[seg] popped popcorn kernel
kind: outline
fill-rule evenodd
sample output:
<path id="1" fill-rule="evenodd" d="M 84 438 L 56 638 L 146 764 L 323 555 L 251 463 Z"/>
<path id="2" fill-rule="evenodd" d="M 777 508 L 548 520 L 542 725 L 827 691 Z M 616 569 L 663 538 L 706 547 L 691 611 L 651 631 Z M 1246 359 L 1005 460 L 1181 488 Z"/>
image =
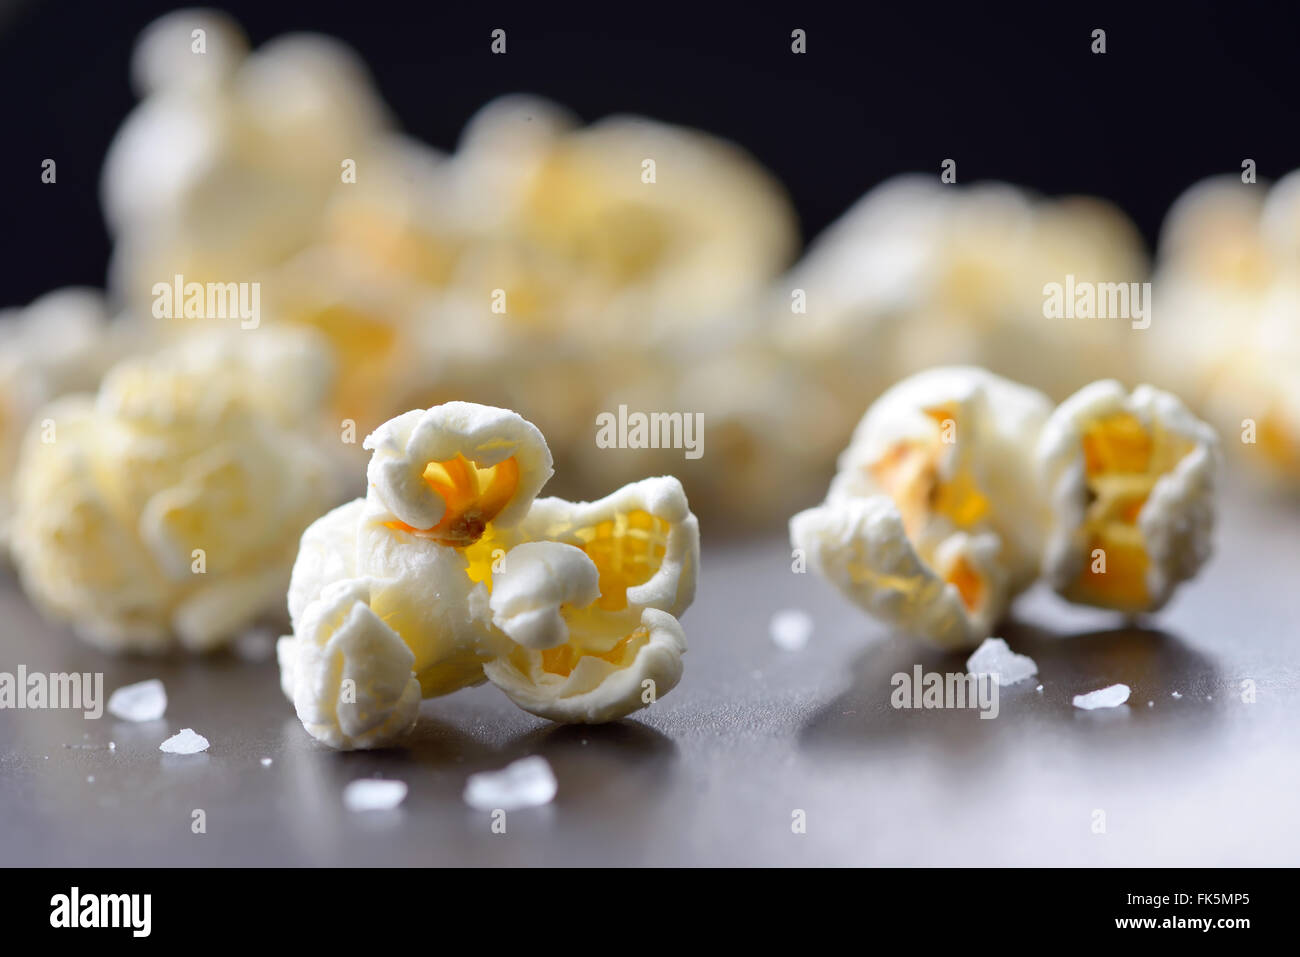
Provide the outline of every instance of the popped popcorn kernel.
<path id="1" fill-rule="evenodd" d="M 364 440 L 363 447 L 374 452 L 367 473 L 372 493 L 393 515 L 391 527 L 453 547 L 463 547 L 478 542 L 492 522 L 507 526 L 519 521 L 553 471 L 551 455 L 538 429 L 511 411 L 461 402 L 452 402 L 424 411 L 412 411 L 387 422 Z"/>
<path id="2" fill-rule="evenodd" d="M 1174 395 L 1141 385 L 1130 396 L 1117 381 L 1107 380 L 1091 384 L 1061 404 L 1044 427 L 1036 454 L 1037 465 L 1052 506 L 1052 522 L 1045 549 L 1044 575 L 1057 591 L 1072 601 L 1134 613 L 1158 609 L 1167 601 L 1177 584 L 1193 576 L 1208 557 L 1214 516 L 1213 494 L 1220 447 L 1213 429 L 1195 417 Z"/>
<path id="3" fill-rule="evenodd" d="M 282 686 L 312 737 L 338 748 L 383 746 L 408 730 L 419 702 L 489 680 L 527 711 L 558 721 L 609 721 L 651 704 L 679 681 L 685 639 L 676 619 L 692 601 L 699 559 L 698 525 L 677 479 L 662 476 L 633 483 L 598 501 L 577 503 L 535 496 L 551 473 L 549 452 L 539 431 L 513 412 L 464 401 L 398 415 L 366 440 L 372 454 L 368 494 L 319 518 L 303 535 L 287 598 L 295 632 L 276 643 Z M 369 695 L 364 709 L 340 712 L 336 684 L 346 671 Z"/>
<path id="4" fill-rule="evenodd" d="M 1035 579 L 1046 516 L 1037 499 L 1032 470 L 1032 448 L 1051 405 L 1042 394 L 975 368 L 955 367 L 931 370 L 906 379 L 883 394 L 867 412 L 842 456 L 825 503 L 795 516 L 790 523 L 792 543 L 806 553 L 810 564 L 866 610 L 907 632 L 945 647 L 968 647 L 983 641 L 1015 595 Z"/>
<path id="5" fill-rule="evenodd" d="M 189 650 L 206 650 L 225 644 L 278 602 L 288 579 L 298 535 L 335 494 L 325 455 L 304 429 L 329 377 L 328 358 L 309 336 L 263 330 L 254 335 L 200 336 L 148 356 L 122 361 L 107 374 L 98 396 L 67 396 L 39 413 L 54 424 L 57 436 L 49 442 L 36 422 L 24 441 L 15 487 L 19 508 L 14 527 L 13 554 L 27 594 L 52 616 L 69 622 L 84 639 L 111 651 L 160 652 L 178 643 Z M 266 376 L 266 361 L 273 361 L 281 374 Z"/>

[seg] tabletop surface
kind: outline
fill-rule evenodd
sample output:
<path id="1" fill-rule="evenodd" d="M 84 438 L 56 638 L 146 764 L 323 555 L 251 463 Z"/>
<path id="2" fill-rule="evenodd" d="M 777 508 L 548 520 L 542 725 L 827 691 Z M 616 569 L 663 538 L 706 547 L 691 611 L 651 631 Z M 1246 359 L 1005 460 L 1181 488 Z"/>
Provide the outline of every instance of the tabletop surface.
<path id="1" fill-rule="evenodd" d="M 683 683 L 646 712 L 608 727 L 557 727 L 520 711 L 489 685 L 424 703 L 419 725 L 402 747 L 376 752 L 333 753 L 309 739 L 280 693 L 274 661 L 231 652 L 205 658 L 113 658 L 91 650 L 28 606 L 11 575 L 0 575 L 0 671 L 104 672 L 105 696 L 115 687 L 157 676 L 165 682 L 170 704 L 162 721 L 136 725 L 66 710 L 0 710 L 0 864 L 11 865 L 1157 865 L 1300 864 L 1300 656 L 1300 507 L 1259 492 L 1232 488 L 1224 495 L 1213 561 L 1160 614 L 1135 626 L 1102 611 L 1071 608 L 1040 587 L 1025 595 L 1000 634 L 1038 662 L 1039 678 L 1001 689 L 997 718 L 983 721 L 976 710 L 897 710 L 890 706 L 891 676 L 902 671 L 963 671 L 965 656 L 937 653 L 888 634 L 811 574 L 793 574 L 789 546 L 780 534 L 727 543 L 705 535 L 699 596 L 683 620 L 690 644 Z M 553 804 L 507 814 L 505 834 L 461 798 L 467 776 L 531 754 L 546 756 L 560 784 Z M 342 789 L 352 779 L 375 776 L 406 781 L 410 794 L 397 810 L 359 813 L 343 808 Z M 772 614 L 787 608 L 809 612 L 816 630 L 802 651 L 783 651 L 768 635 Z M 1072 696 L 1122 681 L 1133 689 L 1128 706 L 1086 713 L 1071 706 Z M 160 741 L 187 726 L 211 740 L 206 755 L 160 754 Z M 194 810 L 203 809 L 207 831 L 193 833 Z"/>

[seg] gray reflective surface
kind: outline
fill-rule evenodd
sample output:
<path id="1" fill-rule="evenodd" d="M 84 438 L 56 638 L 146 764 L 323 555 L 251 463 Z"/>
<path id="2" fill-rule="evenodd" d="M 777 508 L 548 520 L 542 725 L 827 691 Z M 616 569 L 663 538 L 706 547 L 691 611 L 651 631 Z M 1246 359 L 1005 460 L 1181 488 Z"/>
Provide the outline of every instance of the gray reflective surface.
<path id="1" fill-rule="evenodd" d="M 1129 627 L 1110 614 L 1070 609 L 1040 590 L 1028 595 L 1003 633 L 1013 648 L 1038 660 L 1042 693 L 1033 680 L 1002 691 L 998 719 L 981 721 L 975 711 L 901 711 L 889 707 L 890 676 L 920 663 L 927 670 L 961 670 L 965 661 L 891 639 L 813 576 L 791 574 L 788 546 L 780 535 L 737 544 L 707 539 L 699 599 L 683 620 L 691 643 L 684 683 L 643 717 L 603 728 L 557 728 L 519 711 L 490 686 L 427 703 L 407 748 L 377 753 L 332 753 L 311 742 L 280 695 L 274 662 L 252 663 L 231 654 L 205 660 L 112 659 L 89 650 L 38 617 L 7 577 L 0 586 L 0 671 L 103 670 L 107 690 L 152 676 L 164 679 L 171 701 L 165 720 L 151 726 L 85 720 L 78 711 L 0 711 L 0 862 L 7 864 L 349 865 L 406 864 L 1300 864 L 1300 509 L 1238 491 L 1225 500 L 1216 558 L 1199 579 L 1144 628 Z M 491 833 L 489 816 L 460 801 L 466 775 L 533 753 L 547 756 L 560 782 L 553 806 L 508 814 L 505 835 Z M 376 775 L 406 780 L 411 792 L 400 810 L 356 815 L 342 809 L 341 790 L 350 779 Z M 768 618 L 782 607 L 807 609 L 818 627 L 805 651 L 783 652 L 768 637 Z M 1134 688 L 1131 703 L 1118 711 L 1085 713 L 1071 707 L 1071 696 L 1119 681 Z M 212 740 L 206 756 L 163 756 L 157 744 L 184 726 Z M 195 808 L 206 811 L 207 834 L 190 832 Z M 807 834 L 791 833 L 794 810 L 806 812 Z M 1256 682 L 1257 702 L 1242 702 L 1242 681 Z M 1093 833 L 1097 810 L 1105 813 L 1105 833 Z"/>

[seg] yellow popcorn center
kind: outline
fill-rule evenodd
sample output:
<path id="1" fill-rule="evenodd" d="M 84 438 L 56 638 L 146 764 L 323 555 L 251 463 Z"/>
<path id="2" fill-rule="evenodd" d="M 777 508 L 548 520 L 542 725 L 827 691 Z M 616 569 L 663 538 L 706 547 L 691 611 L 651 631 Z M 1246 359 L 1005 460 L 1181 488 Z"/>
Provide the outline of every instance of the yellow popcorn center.
<path id="1" fill-rule="evenodd" d="M 489 526 L 478 540 L 462 549 L 467 560 L 467 575 L 473 583 L 485 582 L 490 595 L 493 583 L 493 564 L 499 553 L 504 555 L 505 549 Z"/>
<path id="2" fill-rule="evenodd" d="M 480 468 L 459 453 L 453 460 L 428 463 L 423 474 L 424 481 L 441 497 L 445 504 L 443 516 L 437 524 L 427 529 L 416 529 L 400 521 L 387 522 L 387 526 L 432 538 L 442 545 L 462 548 L 476 543 L 483 537 L 488 525 L 510 502 L 518 488 L 519 468 L 516 458 L 512 456 L 494 466 Z M 478 573 L 484 575 L 490 572 L 490 555 L 489 550 L 487 572 L 482 570 L 482 556 L 478 556 Z"/>
<path id="3" fill-rule="evenodd" d="M 984 583 L 972 566 L 963 558 L 959 558 L 945 576 L 945 580 L 954 585 L 967 609 L 973 610 L 981 604 L 984 594 Z"/>
<path id="4" fill-rule="evenodd" d="M 1300 477 L 1300 445 L 1292 438 L 1296 435 L 1300 435 L 1300 428 L 1295 428 L 1295 423 L 1289 422 L 1284 411 L 1274 408 L 1259 419 L 1257 426 L 1257 445 L 1264 456 L 1290 474 Z"/>
<path id="5" fill-rule="evenodd" d="M 649 631 L 642 626 L 619 641 L 607 652 L 599 652 L 584 650 L 570 643 L 555 648 L 543 650 L 540 654 L 542 671 L 567 678 L 577 666 L 581 658 L 586 657 L 598 658 L 619 667 L 624 667 L 630 663 L 649 638 Z"/>
<path id="6" fill-rule="evenodd" d="M 600 596 L 595 604 L 602 610 L 617 611 L 627 608 L 626 590 L 649 581 L 658 570 L 666 552 L 669 523 L 643 510 L 633 510 L 576 532 L 576 536 L 582 543 L 581 547 L 598 569 Z"/>
<path id="7" fill-rule="evenodd" d="M 1082 441 L 1088 502 L 1084 525 L 1089 545 L 1081 573 L 1070 591 L 1082 601 L 1139 612 L 1150 602 L 1146 581 L 1149 559 L 1137 520 L 1155 483 L 1188 451 L 1185 443 L 1170 436 L 1157 427 L 1152 432 L 1130 413 L 1118 413 L 1100 418 L 1086 428 Z"/>

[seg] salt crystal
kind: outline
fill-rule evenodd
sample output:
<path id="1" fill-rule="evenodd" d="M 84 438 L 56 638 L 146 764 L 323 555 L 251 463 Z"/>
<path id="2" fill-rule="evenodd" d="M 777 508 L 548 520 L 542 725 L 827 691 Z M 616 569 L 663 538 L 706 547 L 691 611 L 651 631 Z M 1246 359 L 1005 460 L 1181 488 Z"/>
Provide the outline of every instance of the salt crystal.
<path id="1" fill-rule="evenodd" d="M 1037 665 L 1032 658 L 1012 652 L 1006 642 L 1000 638 L 990 637 L 983 642 L 967 661 L 968 672 L 975 674 L 990 674 L 997 685 L 1004 686 L 1014 684 L 1037 674 Z"/>
<path id="2" fill-rule="evenodd" d="M 95 781 L 95 777 L 93 775 L 89 775 L 86 779 L 88 783 L 92 783 Z"/>
<path id="3" fill-rule="evenodd" d="M 261 766 L 270 766 L 272 763 L 272 759 L 268 757 L 264 757 L 260 759 Z"/>
<path id="4" fill-rule="evenodd" d="M 185 728 L 163 742 L 159 747 L 161 751 L 178 754 L 193 754 L 205 751 L 210 747 L 208 739 L 188 728 Z"/>
<path id="5" fill-rule="evenodd" d="M 1035 690 L 1040 693 L 1043 691 L 1044 686 L 1042 684 L 1038 684 Z"/>
<path id="6" fill-rule="evenodd" d="M 116 751 L 116 743 L 113 741 L 109 741 L 109 751 Z"/>
<path id="7" fill-rule="evenodd" d="M 145 681 L 119 688 L 113 692 L 109 699 L 107 706 L 110 713 L 123 720 L 135 722 L 157 721 L 164 715 L 167 705 L 167 698 L 163 683 L 157 679 L 150 679 Z"/>
<path id="8" fill-rule="evenodd" d="M 545 805 L 553 800 L 557 791 L 557 782 L 550 766 L 544 757 L 532 756 L 513 762 L 500 771 L 474 773 L 468 779 L 462 796 L 468 805 L 481 810 L 516 810 Z"/>
<path id="9" fill-rule="evenodd" d="M 1148 706 L 1149 708 L 1153 708 L 1154 704 L 1154 702 L 1150 700 L 1148 702 Z"/>
<path id="10" fill-rule="evenodd" d="M 348 810 L 354 812 L 391 810 L 399 806 L 407 795 L 408 787 L 405 782 L 398 780 L 372 779 L 360 779 L 350 782 L 343 790 L 343 803 Z"/>
<path id="11" fill-rule="evenodd" d="M 1171 695 L 1174 699 L 1181 699 L 1182 695 L 1178 692 L 1174 691 Z"/>
<path id="12" fill-rule="evenodd" d="M 1091 710 L 1121 706 L 1128 700 L 1130 693 L 1130 688 L 1123 684 L 1116 684 L 1090 693 L 1074 696 L 1072 704 L 1076 707 L 1085 710 Z"/>
<path id="13" fill-rule="evenodd" d="M 813 621 L 810 615 L 798 609 L 788 609 L 774 613 L 769 623 L 769 634 L 774 643 L 786 651 L 799 651 L 807 646 L 813 631 Z"/>

